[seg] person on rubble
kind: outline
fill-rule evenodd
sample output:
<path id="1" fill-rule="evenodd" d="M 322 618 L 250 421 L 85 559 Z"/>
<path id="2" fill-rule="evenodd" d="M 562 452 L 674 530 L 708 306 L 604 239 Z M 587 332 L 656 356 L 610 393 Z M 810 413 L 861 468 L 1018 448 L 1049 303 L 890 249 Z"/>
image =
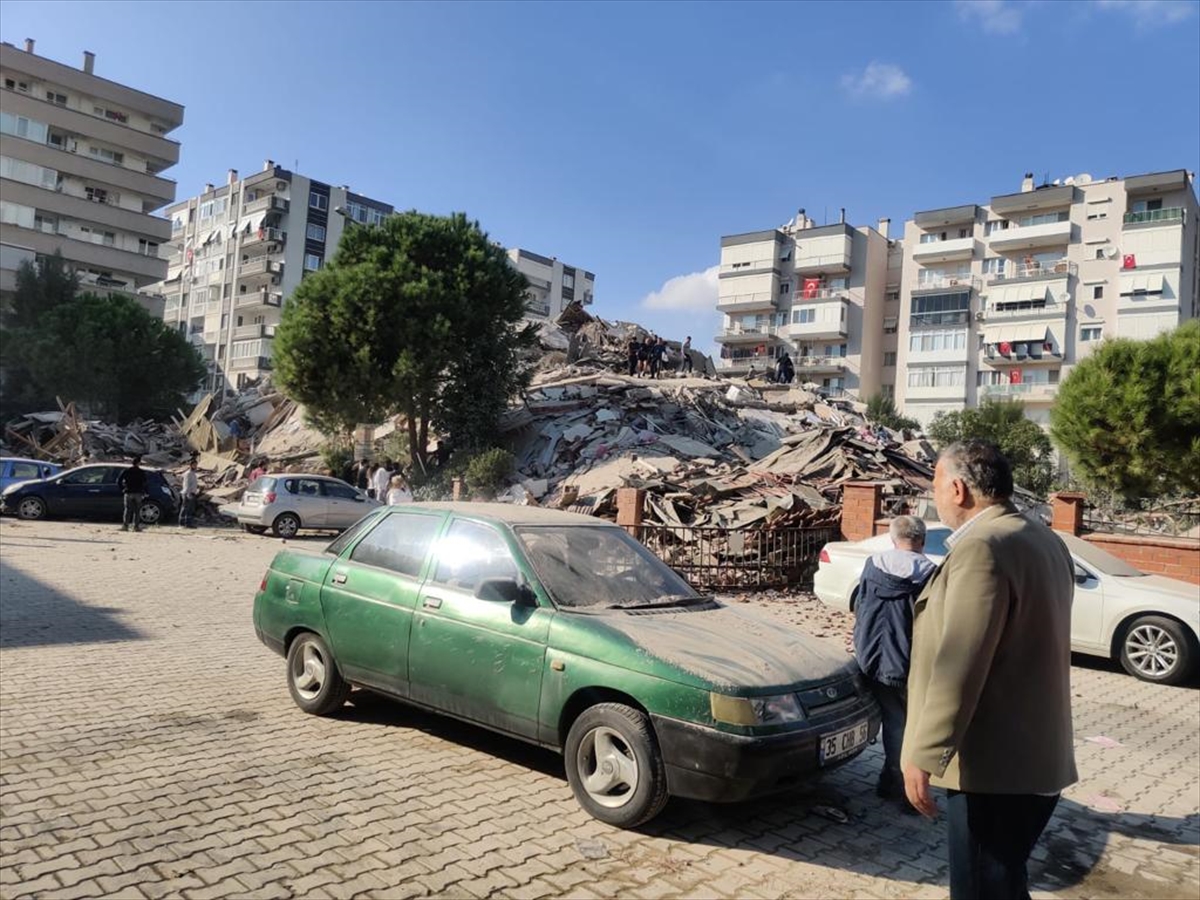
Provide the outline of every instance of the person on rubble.
<path id="1" fill-rule="evenodd" d="M 652 336 L 647 335 L 639 347 L 638 354 L 638 377 L 647 377 L 650 372 L 650 359 L 652 347 L 654 346 L 654 340 Z"/>
<path id="2" fill-rule="evenodd" d="M 785 351 L 779 358 L 777 362 L 775 377 L 776 383 L 783 384 L 790 384 L 795 376 L 794 366 L 789 354 Z"/>
<path id="3" fill-rule="evenodd" d="M 628 354 L 628 374 L 631 378 L 636 375 L 638 371 L 639 354 L 640 344 L 636 337 L 630 339 L 627 350 Z"/>
<path id="4" fill-rule="evenodd" d="M 131 465 L 119 476 L 118 485 L 122 490 L 124 505 L 122 531 L 129 531 L 131 526 L 134 532 L 141 532 L 141 526 L 140 514 L 146 491 L 146 478 L 145 471 L 140 467 L 141 455 L 134 455 L 131 459 Z"/>
<path id="5" fill-rule="evenodd" d="M 658 380 L 667 354 L 666 340 L 661 337 L 657 337 L 652 343 L 650 349 L 650 377 Z"/>
<path id="6" fill-rule="evenodd" d="M 195 513 L 199 491 L 198 470 L 198 462 L 194 455 L 189 461 L 188 468 L 183 475 L 181 481 L 181 500 L 179 514 L 179 526 L 186 528 L 196 528 L 195 521 Z"/>
<path id="7" fill-rule="evenodd" d="M 892 519 L 889 529 L 893 549 L 874 555 L 866 561 L 861 578 L 853 631 L 855 656 L 869 688 L 880 705 L 885 759 L 875 792 L 883 799 L 904 801 L 905 787 L 900 758 L 906 721 L 906 686 L 909 673 L 915 601 L 935 567 L 924 553 L 926 526 L 920 518 L 903 515 Z M 902 801 L 902 807 L 907 813 L 909 805 Z"/>
<path id="8" fill-rule="evenodd" d="M 690 356 L 692 339 L 691 336 L 687 336 L 681 348 L 681 371 L 685 374 L 693 372 L 693 364 Z"/>

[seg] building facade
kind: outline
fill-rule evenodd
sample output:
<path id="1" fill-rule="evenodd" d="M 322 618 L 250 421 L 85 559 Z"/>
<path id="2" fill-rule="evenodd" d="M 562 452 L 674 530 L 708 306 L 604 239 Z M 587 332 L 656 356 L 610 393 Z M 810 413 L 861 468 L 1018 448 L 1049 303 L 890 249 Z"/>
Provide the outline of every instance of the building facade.
<path id="1" fill-rule="evenodd" d="M 287 170 L 267 159 L 259 172 L 241 179 L 232 168 L 221 186 L 207 185 L 201 194 L 168 207 L 167 277 L 156 289 L 165 297 L 164 321 L 187 335 L 203 356 L 209 369 L 204 391 L 233 389 L 270 371 L 274 336 L 283 305 L 307 272 L 319 270 L 332 255 L 345 227 L 379 224 L 394 211 L 390 205 L 351 192 L 348 187 L 330 185 Z"/>
<path id="2" fill-rule="evenodd" d="M 532 321 L 551 321 L 557 318 L 571 302 L 578 300 L 582 306 L 592 305 L 594 298 L 595 275 L 591 272 L 566 265 L 555 258 L 550 258 L 519 248 L 513 248 L 506 251 L 512 265 L 528 279 L 526 318 Z"/>
<path id="3" fill-rule="evenodd" d="M 1038 187 L 1027 174 L 1018 193 L 993 196 L 986 205 L 969 204 L 919 212 L 905 225 L 895 398 L 903 412 L 927 425 L 937 413 L 972 407 L 987 398 L 1020 398 L 1030 418 L 1045 425 L 1062 379 L 1106 337 L 1147 338 L 1200 315 L 1200 234 L 1197 230 L 1197 204 L 1192 174 L 1178 170 L 1097 181 L 1085 174 Z"/>
<path id="4" fill-rule="evenodd" d="M 885 322 L 889 302 L 898 307 L 900 255 L 887 236 L 887 220 L 881 220 L 878 229 L 844 224 L 818 226 L 801 211 L 782 228 L 722 237 L 718 285 L 718 310 L 723 314 L 722 329 L 715 339 L 720 346 L 718 368 L 730 375 L 771 368 L 785 352 L 794 360 L 797 382 L 817 384 L 831 393 L 847 391 L 864 396 L 880 391 L 885 370 Z"/>
<path id="5" fill-rule="evenodd" d="M 19 264 L 60 251 L 86 290 L 130 293 L 153 311 L 160 307 L 138 292 L 167 275 L 164 245 L 171 237 L 170 221 L 153 213 L 174 199 L 176 185 L 162 174 L 179 160 L 180 144 L 166 137 L 183 123 L 183 106 L 94 75 L 94 54 L 86 53 L 79 69 L 35 55 L 33 40 L 26 40 L 24 50 L 7 43 L 0 44 L 0 246 L 0 295 L 11 292 Z"/>

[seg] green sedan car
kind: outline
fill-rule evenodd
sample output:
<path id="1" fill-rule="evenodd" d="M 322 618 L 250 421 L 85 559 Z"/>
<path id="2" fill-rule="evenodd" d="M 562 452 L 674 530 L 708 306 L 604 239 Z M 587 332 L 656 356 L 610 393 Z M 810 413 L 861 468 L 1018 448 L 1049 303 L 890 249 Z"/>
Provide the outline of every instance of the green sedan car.
<path id="1" fill-rule="evenodd" d="M 670 795 L 713 801 L 735 801 L 785 790 L 858 755 L 879 731 L 879 713 L 851 658 L 775 621 L 695 592 L 681 577 L 619 527 L 588 516 L 499 504 L 410 504 L 376 509 L 318 554 L 287 549 L 275 557 L 254 600 L 254 625 L 260 640 L 286 658 L 287 683 L 295 703 L 307 713 L 327 716 L 343 706 L 353 685 L 562 752 L 569 783 L 580 804 L 594 817 L 621 827 L 633 827 L 658 815 Z"/>

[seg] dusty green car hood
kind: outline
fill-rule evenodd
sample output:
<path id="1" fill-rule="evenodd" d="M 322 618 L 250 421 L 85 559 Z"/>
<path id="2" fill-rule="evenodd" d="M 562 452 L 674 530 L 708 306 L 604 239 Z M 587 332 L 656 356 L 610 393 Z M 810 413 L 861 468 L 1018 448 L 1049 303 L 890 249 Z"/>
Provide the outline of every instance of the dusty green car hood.
<path id="1" fill-rule="evenodd" d="M 717 609 L 681 609 L 639 615 L 617 610 L 585 614 L 559 614 L 551 636 L 551 646 L 643 673 L 702 688 L 747 693 L 764 693 L 776 687 L 782 690 L 851 674 L 857 670 L 850 656 L 802 632 L 745 609 L 725 606 Z"/>

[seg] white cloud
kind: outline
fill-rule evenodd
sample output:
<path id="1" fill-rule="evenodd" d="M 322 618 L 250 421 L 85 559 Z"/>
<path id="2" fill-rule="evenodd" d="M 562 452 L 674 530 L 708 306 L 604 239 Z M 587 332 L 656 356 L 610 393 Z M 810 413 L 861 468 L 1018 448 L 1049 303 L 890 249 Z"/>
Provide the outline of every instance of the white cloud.
<path id="1" fill-rule="evenodd" d="M 1097 5 L 1101 9 L 1117 11 L 1130 14 L 1139 30 L 1180 23 L 1192 16 L 1198 6 L 1193 0 L 1098 0 Z"/>
<path id="2" fill-rule="evenodd" d="M 865 97 L 889 98 L 906 95 L 911 91 L 912 82 L 908 75 L 898 66 L 886 63 L 871 61 L 861 75 L 845 75 L 842 79 L 842 86 L 853 95 Z"/>
<path id="3" fill-rule="evenodd" d="M 984 31 L 992 34 L 1005 35 L 1015 34 L 1021 29 L 1024 10 L 1008 0 L 956 0 L 955 4 L 960 18 L 977 23 Z"/>
<path id="4" fill-rule="evenodd" d="M 719 266 L 715 265 L 705 270 L 674 277 L 666 281 L 659 289 L 648 294 L 641 302 L 641 306 L 646 309 L 693 310 L 711 311 L 715 309 L 718 297 L 718 274 Z"/>

